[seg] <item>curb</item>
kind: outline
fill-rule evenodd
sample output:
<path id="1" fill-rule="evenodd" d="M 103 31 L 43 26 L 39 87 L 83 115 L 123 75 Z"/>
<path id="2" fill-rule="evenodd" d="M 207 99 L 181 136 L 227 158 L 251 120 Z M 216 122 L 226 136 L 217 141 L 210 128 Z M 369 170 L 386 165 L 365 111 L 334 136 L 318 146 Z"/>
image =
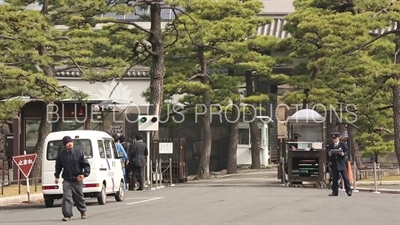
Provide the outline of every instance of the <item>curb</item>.
<path id="1" fill-rule="evenodd" d="M 400 190 L 394 189 L 378 189 L 377 191 L 381 193 L 392 194 L 400 194 Z M 373 192 L 376 190 L 372 188 L 357 188 L 358 191 L 363 192 Z"/>
<path id="2" fill-rule="evenodd" d="M 398 181 L 393 181 L 379 182 L 379 181 L 377 182 L 378 186 L 382 186 L 386 185 L 390 186 L 399 185 L 400 187 L 400 182 Z M 372 187 L 375 183 L 373 181 L 371 182 L 356 182 L 356 185 L 359 186 L 371 186 L 372 184 Z"/>
<path id="3" fill-rule="evenodd" d="M 1 197 L 0 198 L 0 206 L 5 206 L 13 204 L 20 204 L 28 201 L 28 199 L 26 195 L 17 195 L 19 196 Z M 43 196 L 40 192 L 39 194 L 31 194 L 30 197 L 31 202 L 35 202 L 43 200 Z"/>

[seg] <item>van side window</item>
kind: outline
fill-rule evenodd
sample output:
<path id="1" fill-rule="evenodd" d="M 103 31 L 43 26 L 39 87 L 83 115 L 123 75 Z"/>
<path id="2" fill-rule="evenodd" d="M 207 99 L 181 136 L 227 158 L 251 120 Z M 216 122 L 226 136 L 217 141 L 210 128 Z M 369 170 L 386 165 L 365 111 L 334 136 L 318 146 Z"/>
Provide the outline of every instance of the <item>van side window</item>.
<path id="1" fill-rule="evenodd" d="M 111 142 L 110 140 L 104 140 L 104 143 L 106 155 L 107 159 L 112 159 L 112 155 Z"/>
<path id="2" fill-rule="evenodd" d="M 97 141 L 98 145 L 99 153 L 101 158 L 105 158 L 105 152 L 104 147 L 103 140 L 99 140 Z"/>
<path id="3" fill-rule="evenodd" d="M 114 141 L 112 141 L 111 145 L 112 143 L 112 148 L 114 156 L 114 159 L 118 159 L 118 153 L 116 145 Z"/>
<path id="4" fill-rule="evenodd" d="M 53 141 L 49 141 L 47 144 L 46 159 L 50 161 L 55 160 L 56 160 L 57 157 L 59 152 L 65 149 L 65 147 L 63 144 L 62 140 L 55 140 Z M 92 143 L 90 139 L 77 139 L 79 140 L 74 140 L 74 148 L 81 150 L 82 150 L 87 158 L 93 158 Z"/>

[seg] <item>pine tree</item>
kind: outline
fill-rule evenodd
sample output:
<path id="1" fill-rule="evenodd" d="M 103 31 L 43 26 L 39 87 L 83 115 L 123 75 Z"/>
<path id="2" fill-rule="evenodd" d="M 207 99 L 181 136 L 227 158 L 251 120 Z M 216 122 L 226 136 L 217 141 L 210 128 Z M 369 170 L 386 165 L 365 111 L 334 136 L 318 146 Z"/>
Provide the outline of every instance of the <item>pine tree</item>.
<path id="1" fill-rule="evenodd" d="M 0 21 L 0 34 L 2 55 L 0 61 L 2 84 L 6 88 L 0 94 L 4 98 L 14 97 L 22 95 L 41 100 L 44 102 L 42 109 L 44 113 L 41 119 L 38 134 L 38 139 L 34 149 L 38 156 L 37 161 L 41 161 L 44 139 L 51 130 L 51 123 L 53 110 L 51 106 L 54 102 L 71 96 L 71 91 L 67 88 L 60 87 L 55 77 L 56 72 L 65 70 L 72 67 L 78 68 L 86 79 L 98 74 L 102 76 L 110 77 L 116 74 L 120 77 L 121 71 L 116 69 L 128 65 L 124 60 L 99 54 L 99 52 L 111 49 L 110 40 L 106 37 L 100 36 L 87 25 L 86 19 L 97 15 L 99 8 L 107 7 L 105 2 L 91 1 L 78 2 L 74 1 L 66 1 L 54 3 L 47 0 L 41 2 L 41 10 L 29 10 L 24 8 L 33 1 L 17 0 L 9 0 L 7 5 L 0 5 L 1 16 Z M 22 104 L 19 100 L 14 101 L 3 104 L 2 111 L 8 114 L 11 111 L 17 111 Z M 40 177 L 41 172 L 40 163 L 36 163 L 33 170 L 33 176 Z M 55 26 L 60 24 L 69 26 L 68 31 L 56 30 Z M 80 98 L 86 97 L 82 93 L 74 92 L 75 97 Z"/>
<path id="2" fill-rule="evenodd" d="M 371 31 L 377 29 L 387 29 L 395 22 L 394 17 L 398 15 L 397 8 L 399 3 L 391 1 L 378 1 L 373 7 L 366 1 L 331 1 L 295 0 L 296 12 L 288 17 L 289 23 L 287 28 L 294 38 L 293 42 L 296 49 L 293 55 L 307 59 L 296 72 L 299 76 L 294 78 L 292 84 L 299 89 L 309 89 L 308 96 L 298 92 L 293 93 L 286 96 L 286 101 L 298 102 L 307 97 L 308 102 L 313 103 L 352 105 L 356 107 L 347 108 L 346 113 L 356 113 L 357 118 L 349 119 L 355 121 L 346 121 L 357 129 L 357 139 L 366 154 L 385 153 L 393 150 L 393 136 L 396 152 L 400 162 L 400 125 L 399 110 L 398 94 L 400 94 L 399 79 L 396 71 L 397 65 L 397 51 L 393 51 L 396 47 L 398 30 L 386 31 L 381 34 L 375 34 Z"/>
<path id="3" fill-rule="evenodd" d="M 211 120 L 210 112 L 217 109 L 213 109 L 213 103 L 227 102 L 231 98 L 236 101 L 237 99 L 231 95 L 236 95 L 232 91 L 237 89 L 240 80 L 226 75 L 208 74 L 210 68 L 223 64 L 230 63 L 233 55 L 237 60 L 240 49 L 235 49 L 235 47 L 247 48 L 247 44 L 238 45 L 230 45 L 234 43 L 244 42 L 248 38 L 254 36 L 256 28 L 266 23 L 268 19 L 257 17 L 263 6 L 261 2 L 254 0 L 240 2 L 232 0 L 215 1 L 201 0 L 188 1 L 175 1 L 176 4 L 185 9 L 185 13 L 179 17 L 178 30 L 179 37 L 174 49 L 168 52 L 171 60 L 175 60 L 175 69 L 171 68 L 174 72 L 173 76 L 167 77 L 168 83 L 165 88 L 167 92 L 172 93 L 187 94 L 183 97 L 182 102 L 188 102 L 193 105 L 197 105 L 196 110 L 203 113 L 201 117 L 203 132 L 203 149 L 201 153 L 200 163 L 197 175 L 198 178 L 208 178 L 211 151 L 212 137 L 211 128 L 210 124 Z M 244 60 L 243 64 L 248 63 L 248 67 L 253 67 L 250 62 Z"/>

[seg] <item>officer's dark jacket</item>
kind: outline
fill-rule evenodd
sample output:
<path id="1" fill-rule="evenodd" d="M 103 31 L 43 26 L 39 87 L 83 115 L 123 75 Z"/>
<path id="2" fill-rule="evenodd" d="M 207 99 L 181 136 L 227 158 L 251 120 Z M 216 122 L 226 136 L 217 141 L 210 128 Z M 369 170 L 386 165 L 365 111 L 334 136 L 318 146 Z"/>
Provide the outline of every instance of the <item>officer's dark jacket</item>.
<path id="1" fill-rule="evenodd" d="M 55 170 L 55 174 L 54 174 L 56 178 L 59 178 L 61 172 L 63 168 L 63 172 L 62 177 L 64 180 L 71 181 L 76 181 L 78 175 L 84 175 L 84 177 L 88 177 L 90 173 L 90 165 L 86 158 L 85 159 L 83 151 L 77 149 L 73 149 L 69 152 L 64 149 L 59 152 L 56 161 Z"/>
<path id="2" fill-rule="evenodd" d="M 342 156 L 338 153 L 334 153 L 329 157 L 329 154 L 328 156 L 328 157 L 330 164 L 332 170 L 346 170 L 347 168 L 347 164 L 346 166 L 347 160 L 347 155 L 350 153 L 346 144 L 342 142 L 339 142 L 337 148 L 336 146 L 335 148 L 333 143 L 328 146 L 327 150 L 328 154 L 330 149 L 342 149 L 344 153 L 344 155 Z"/>
<path id="3" fill-rule="evenodd" d="M 144 165 L 146 161 L 146 157 L 148 156 L 148 150 L 146 144 L 142 141 L 136 141 L 136 142 L 132 144 L 129 148 L 128 155 L 129 159 L 132 161 L 131 159 L 136 158 L 140 159 L 143 163 Z M 135 149 L 136 147 L 136 151 Z"/>

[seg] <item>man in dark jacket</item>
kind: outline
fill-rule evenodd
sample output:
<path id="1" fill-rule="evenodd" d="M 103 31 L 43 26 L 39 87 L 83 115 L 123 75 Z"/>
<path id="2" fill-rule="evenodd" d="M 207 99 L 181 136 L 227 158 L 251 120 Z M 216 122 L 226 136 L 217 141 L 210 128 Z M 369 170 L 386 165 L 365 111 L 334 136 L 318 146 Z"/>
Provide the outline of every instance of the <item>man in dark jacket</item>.
<path id="1" fill-rule="evenodd" d="M 74 148 L 74 144 L 72 138 L 66 135 L 62 140 L 65 149 L 59 152 L 56 160 L 55 171 L 55 183 L 58 184 L 61 171 L 63 171 L 62 175 L 63 181 L 63 188 L 62 211 L 64 218 L 61 220 L 66 221 L 70 221 L 73 214 L 73 208 L 74 202 L 81 215 L 81 219 L 87 219 L 86 210 L 86 206 L 83 193 L 83 179 L 89 176 L 90 172 L 90 165 L 84 155 L 83 151 L 78 149 Z"/>
<path id="2" fill-rule="evenodd" d="M 332 139 L 332 143 L 328 147 L 327 152 L 328 150 L 328 156 L 331 170 L 332 174 L 332 193 L 328 196 L 338 196 L 340 175 L 342 176 L 344 183 L 346 192 L 348 196 L 352 196 L 352 192 L 347 174 L 347 156 L 349 152 L 347 145 L 344 143 L 339 141 L 340 136 L 340 132 L 332 132 L 331 135 Z M 337 152 L 333 153 L 331 150 L 340 150 Z"/>
<path id="3" fill-rule="evenodd" d="M 131 179 L 135 179 L 137 176 L 139 179 L 139 188 L 136 190 L 143 190 L 144 184 L 144 168 L 146 164 L 146 158 L 148 155 L 148 150 L 146 145 L 143 141 L 143 137 L 139 134 L 137 135 L 136 136 L 136 142 L 134 142 L 131 146 L 128 154 L 129 156 L 129 162 L 130 168 L 133 173 Z M 135 180 L 134 180 L 129 183 L 134 184 L 135 184 Z M 130 190 L 132 190 L 131 188 L 130 186 Z"/>

